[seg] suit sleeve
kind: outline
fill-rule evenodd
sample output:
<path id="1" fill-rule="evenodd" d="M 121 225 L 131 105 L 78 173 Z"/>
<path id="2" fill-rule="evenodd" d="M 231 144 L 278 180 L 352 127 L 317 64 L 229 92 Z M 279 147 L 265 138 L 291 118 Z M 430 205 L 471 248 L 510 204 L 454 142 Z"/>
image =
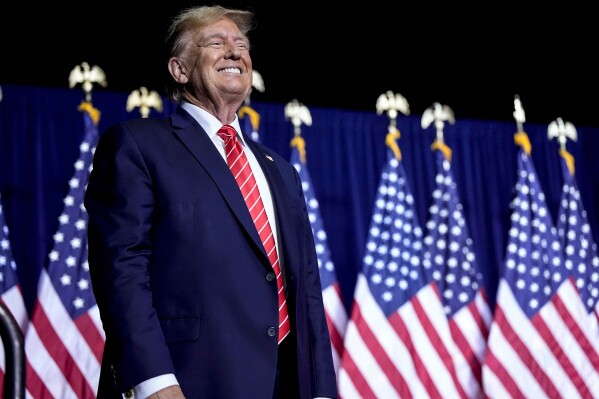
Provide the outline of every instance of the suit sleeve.
<path id="1" fill-rule="evenodd" d="M 105 356 L 109 356 L 118 389 L 123 391 L 141 382 L 157 376 L 174 372 L 168 349 L 155 311 L 153 307 L 148 270 L 149 259 L 151 255 L 151 237 L 154 203 L 152 180 L 139 147 L 124 125 L 116 125 L 105 132 L 101 138 L 94 156 L 94 162 L 86 193 L 85 203 L 89 216 L 88 240 L 90 273 L 93 287 L 107 338 Z"/>

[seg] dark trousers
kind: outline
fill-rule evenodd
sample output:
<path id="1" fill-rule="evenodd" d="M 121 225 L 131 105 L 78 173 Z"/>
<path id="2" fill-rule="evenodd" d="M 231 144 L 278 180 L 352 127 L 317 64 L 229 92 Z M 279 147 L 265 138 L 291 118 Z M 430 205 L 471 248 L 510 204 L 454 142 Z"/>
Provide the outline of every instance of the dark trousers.
<path id="1" fill-rule="evenodd" d="M 283 340 L 279 346 L 275 383 L 275 387 L 273 395 L 273 399 L 299 399 L 300 397 L 298 381 L 297 358 L 295 334 L 292 332 Z"/>

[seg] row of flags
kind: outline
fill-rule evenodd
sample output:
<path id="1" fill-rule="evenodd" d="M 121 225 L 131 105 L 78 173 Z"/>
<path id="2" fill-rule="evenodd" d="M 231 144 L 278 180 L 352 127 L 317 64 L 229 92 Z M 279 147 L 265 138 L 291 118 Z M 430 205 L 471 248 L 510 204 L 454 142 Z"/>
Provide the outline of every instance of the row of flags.
<path id="1" fill-rule="evenodd" d="M 7 227 L 0 209 L 0 299 L 11 311 L 23 332 L 25 344 L 26 385 L 25 394 L 26 398 L 41 399 L 59 398 L 64 399 L 96 399 L 105 337 L 91 285 L 87 260 L 87 213 L 83 205 L 83 199 L 92 165 L 93 154 L 99 137 L 98 128 L 100 113 L 90 102 L 83 102 L 79 108 L 83 113 L 85 131 L 78 158 L 74 165 L 74 173 L 69 182 L 69 190 L 63 201 L 64 207 L 58 219 L 59 227 L 53 238 L 54 244 L 49 256 L 49 265 L 40 273 L 37 296 L 30 319 L 27 314 L 20 286 L 16 276 L 16 266 L 10 250 Z M 1 377 L 0 384 L 3 393 L 5 380 Z M 2 363 L 2 372 L 6 369 Z"/>
<path id="2" fill-rule="evenodd" d="M 338 384 L 341 398 L 408 398 L 415 397 L 482 398 L 481 369 L 491 315 L 462 210 L 456 185 L 451 172 L 449 147 L 437 140 L 434 145 L 437 168 L 435 188 L 425 234 L 419 223 L 413 197 L 395 140 L 400 137 L 397 130 L 391 128 L 386 141 L 389 147 L 375 202 L 362 270 L 358 278 L 351 315 L 344 343 L 344 351 Z"/>
<path id="3" fill-rule="evenodd" d="M 520 146 L 518 161 L 518 175 L 506 253 L 498 289 L 496 306 L 487 344 L 486 360 L 483 366 L 483 379 L 486 391 L 498 397 L 573 398 L 599 398 L 599 336 L 597 330 L 596 307 L 599 261 L 586 216 L 574 178 L 573 162 L 568 165 L 569 153 L 562 151 L 563 190 L 558 217 L 559 230 L 553 224 L 538 177 L 530 156 L 531 147 L 527 135 L 520 131 L 515 137 Z"/>
<path id="4" fill-rule="evenodd" d="M 325 240 L 316 240 L 324 298 L 341 398 L 391 398 L 582 397 L 599 397 L 599 358 L 598 303 L 599 295 L 599 260 L 587 218 L 574 177 L 574 160 L 564 148 L 560 151 L 564 183 L 557 229 L 553 225 L 530 155 L 531 148 L 526 133 L 520 131 L 514 136 L 520 150 L 510 235 L 494 313 L 490 307 L 464 215 L 458 188 L 451 169 L 451 150 L 439 136 L 432 146 L 437 166 L 434 189 L 425 233 L 420 226 L 397 142 L 400 133 L 392 125 L 385 141 L 389 147 L 375 200 L 362 269 L 358 276 L 349 316 L 340 301 L 338 284 Z M 315 237 L 326 238 L 305 160 L 305 143 L 296 129 L 291 158 L 301 177 Z"/>
<path id="5" fill-rule="evenodd" d="M 574 176 L 574 162 L 570 154 L 562 149 L 563 190 L 557 224 L 553 224 L 530 156 L 531 146 L 524 131 L 515 135 L 519 147 L 518 174 L 509 237 L 493 312 L 490 308 L 451 166 L 451 149 L 439 139 L 432 144 L 437 168 L 428 219 L 423 228 L 418 220 L 411 188 L 402 163 L 398 130 L 391 128 L 385 140 L 389 148 L 377 191 L 362 267 L 357 279 L 352 304 L 344 304 L 305 156 L 305 142 L 298 128 L 291 143 L 290 160 L 300 176 L 315 241 L 325 310 L 332 345 L 340 398 L 511 398 L 599 397 L 599 258 Z M 27 315 L 10 248 L 9 232 L 0 206 L 0 300 L 13 314 L 25 337 L 27 398 L 95 398 L 105 337 L 91 287 L 87 259 L 87 218 L 83 198 L 97 141 L 99 113 L 88 101 L 79 106 L 83 114 L 85 133 L 64 204 L 47 267 L 41 272 L 37 297 L 30 320 Z M 243 129 L 259 142 L 259 114 L 247 104 L 240 111 Z M 4 356 L 0 356 L 0 372 L 5 371 Z M 0 390 L 5 379 L 1 374 Z"/>

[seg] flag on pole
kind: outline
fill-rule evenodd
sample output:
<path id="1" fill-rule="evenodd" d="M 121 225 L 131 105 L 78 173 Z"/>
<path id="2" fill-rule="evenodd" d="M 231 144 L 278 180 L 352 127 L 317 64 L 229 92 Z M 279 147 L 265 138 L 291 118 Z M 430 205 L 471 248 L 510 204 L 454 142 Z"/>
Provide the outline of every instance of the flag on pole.
<path id="1" fill-rule="evenodd" d="M 395 140 L 400 135 L 396 129 L 387 135 L 388 159 L 381 176 L 372 217 L 362 270 L 358 275 L 351 315 L 346 332 L 341 366 L 338 377 L 339 393 L 342 398 L 417 398 L 428 397 L 462 398 L 466 396 L 457 380 L 452 359 L 455 349 L 436 283 L 426 283 L 421 263 L 422 251 L 422 231 L 418 221 L 413 198 L 400 157 L 400 152 Z"/>
<path id="2" fill-rule="evenodd" d="M 95 399 L 100 372 L 100 367 L 105 337 L 91 285 L 87 260 L 87 213 L 82 203 L 91 168 L 93 155 L 99 136 L 97 127 L 100 112 L 88 102 L 83 102 L 79 109 L 83 111 L 85 131 L 78 160 L 74 164 L 74 174 L 69 183 L 70 188 L 64 199 L 64 207 L 59 219 L 59 227 L 54 237 L 54 245 L 49 255 L 49 265 L 40 273 L 38 294 L 25 340 L 26 355 L 28 359 L 27 376 L 27 387 L 35 399 L 56 398 Z"/>
<path id="3" fill-rule="evenodd" d="M 429 281 L 435 281 L 439 289 L 452 336 L 458 349 L 454 361 L 458 377 L 464 390 L 469 398 L 482 398 L 482 367 L 489 327 L 492 317 L 483 284 L 482 275 L 479 270 L 465 218 L 457 187 L 451 168 L 451 149 L 441 142 L 437 140 L 433 145 L 437 165 L 436 184 L 433 194 L 433 200 L 429 210 L 429 219 L 427 223 L 427 234 L 424 240 L 424 253 L 423 264 Z"/>
<path id="4" fill-rule="evenodd" d="M 343 303 L 342 296 L 334 265 L 332 261 L 327 238 L 320 212 L 319 204 L 314 191 L 311 177 L 307 167 L 305 155 L 305 144 L 302 136 L 296 135 L 291 142 L 292 149 L 290 161 L 299 173 L 315 243 L 326 318 L 332 346 L 333 358 L 336 372 L 338 370 L 343 350 L 343 341 L 347 324 L 347 313 Z"/>
<path id="5" fill-rule="evenodd" d="M 521 132 L 516 135 L 516 142 L 521 145 L 518 156 L 518 177 L 504 264 L 502 275 L 500 279 L 494 316 L 490 329 L 483 370 L 483 390 L 488 397 L 548 398 L 584 398 L 599 397 L 599 380 L 597 354 L 589 337 L 588 315 L 581 302 L 572 278 L 565 269 L 558 235 L 545 201 L 545 197 L 530 156 L 530 143 L 525 133 Z"/>
<path id="6" fill-rule="evenodd" d="M 565 150 L 560 150 L 563 181 L 563 185 L 557 223 L 558 233 L 564 254 L 565 267 L 572 275 L 579 291 L 584 304 L 591 317 L 592 326 L 596 329 L 597 321 L 595 310 L 599 299 L 599 259 L 596 245 L 593 238 L 587 216 L 574 175 L 574 158 Z"/>
<path id="7" fill-rule="evenodd" d="M 21 288 L 16 271 L 16 263 L 13 258 L 11 248 L 9 236 L 9 230 L 5 220 L 2 204 L 0 199 L 0 299 L 14 318 L 23 333 L 25 332 L 29 319 L 22 294 Z M 4 395 L 4 385 L 5 369 L 6 363 L 4 345 L 0 344 L 0 395 Z"/>
<path id="8" fill-rule="evenodd" d="M 255 142 L 260 142 L 259 131 L 260 115 L 252 107 L 245 103 L 239 110 L 238 115 L 241 120 L 241 127 L 242 131 L 250 136 Z"/>

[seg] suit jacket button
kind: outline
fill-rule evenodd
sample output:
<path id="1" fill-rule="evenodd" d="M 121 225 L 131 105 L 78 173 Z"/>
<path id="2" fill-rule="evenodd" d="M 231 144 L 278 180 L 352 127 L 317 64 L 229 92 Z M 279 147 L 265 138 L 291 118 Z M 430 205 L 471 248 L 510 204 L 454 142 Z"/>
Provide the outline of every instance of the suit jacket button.
<path id="1" fill-rule="evenodd" d="M 270 282 L 271 280 L 272 282 L 275 278 L 275 274 L 272 272 L 268 272 L 266 276 L 266 280 Z"/>
<path id="2" fill-rule="evenodd" d="M 127 399 L 131 399 L 134 398 L 134 390 L 132 389 L 125 391 L 124 397 Z"/>
<path id="3" fill-rule="evenodd" d="M 274 327 L 269 327 L 267 330 L 267 334 L 272 337 L 276 335 L 276 328 Z"/>

